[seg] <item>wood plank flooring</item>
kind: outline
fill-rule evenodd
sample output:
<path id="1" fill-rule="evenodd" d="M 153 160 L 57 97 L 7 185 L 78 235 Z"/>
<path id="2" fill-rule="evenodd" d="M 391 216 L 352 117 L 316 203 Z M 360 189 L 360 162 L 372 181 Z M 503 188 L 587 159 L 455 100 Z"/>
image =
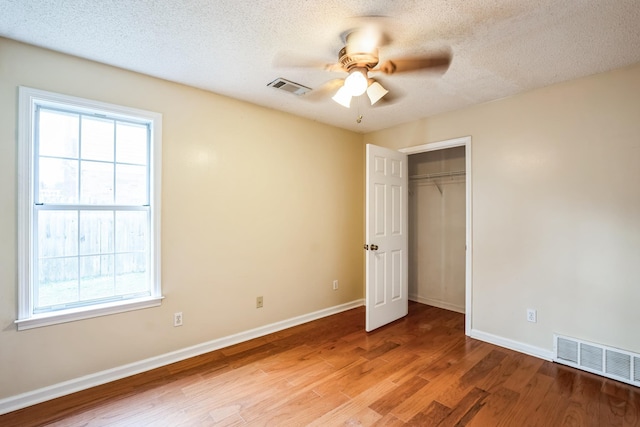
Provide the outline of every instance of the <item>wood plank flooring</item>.
<path id="1" fill-rule="evenodd" d="M 138 375 L 0 416 L 0 426 L 245 426 L 358 426 L 640 426 L 640 389 L 475 340 L 464 336 L 464 315 L 410 302 L 410 312 L 407 317 L 371 333 L 364 332 L 364 307 L 359 308 Z"/>

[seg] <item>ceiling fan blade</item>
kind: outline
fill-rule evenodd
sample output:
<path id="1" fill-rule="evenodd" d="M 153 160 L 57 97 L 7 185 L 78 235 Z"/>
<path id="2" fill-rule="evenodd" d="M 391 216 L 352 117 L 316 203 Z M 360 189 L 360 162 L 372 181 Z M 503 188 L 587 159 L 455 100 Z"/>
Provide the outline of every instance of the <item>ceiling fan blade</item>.
<path id="1" fill-rule="evenodd" d="M 364 15 L 347 18 L 344 25 L 348 29 L 341 34 L 341 40 L 347 45 L 349 36 L 351 42 L 362 43 L 373 43 L 377 47 L 382 47 L 390 44 L 392 40 L 389 36 L 390 29 L 393 19 L 388 16 L 380 15 Z M 362 37 L 366 38 L 363 41 Z"/>
<path id="2" fill-rule="evenodd" d="M 310 68 L 324 70 L 334 72 L 347 72 L 347 70 L 343 68 L 341 64 L 335 63 L 327 63 L 317 59 L 297 55 L 289 53 L 279 53 L 273 58 L 272 65 L 276 68 Z"/>
<path id="3" fill-rule="evenodd" d="M 337 90 L 344 85 L 344 79 L 339 78 L 337 79 L 333 79 L 310 91 L 303 95 L 302 98 L 311 101 L 319 101 L 324 99 L 329 98 L 334 95 Z"/>
<path id="4" fill-rule="evenodd" d="M 443 72 L 447 70 L 451 62 L 451 55 L 447 53 L 438 55 L 409 58 L 403 58 L 388 60 L 380 64 L 376 71 L 380 71 L 386 74 L 390 74 L 426 70 L 430 70 Z"/>

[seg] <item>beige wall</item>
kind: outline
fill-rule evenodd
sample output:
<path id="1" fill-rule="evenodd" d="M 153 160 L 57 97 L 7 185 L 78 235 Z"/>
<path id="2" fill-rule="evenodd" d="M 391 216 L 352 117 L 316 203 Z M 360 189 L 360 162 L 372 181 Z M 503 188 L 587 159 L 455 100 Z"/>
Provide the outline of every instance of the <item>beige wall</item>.
<path id="1" fill-rule="evenodd" d="M 365 136 L 365 142 L 397 148 L 417 145 L 468 135 L 472 136 L 473 282 L 472 329 L 548 351 L 553 347 L 552 333 L 556 332 L 633 351 L 640 352 L 637 327 L 640 323 L 640 154 L 640 64 L 628 68 L 556 85 L 513 97 L 421 120 Z M 538 324 L 526 322 L 526 308 L 538 309 Z"/>
<path id="2" fill-rule="evenodd" d="M 280 321 L 363 298 L 363 139 L 360 135 L 199 90 L 32 47 L 0 38 L 0 291 L 0 399 Z M 16 318 L 17 255 L 16 228 L 16 133 L 17 85 L 26 86 L 159 112 L 163 114 L 162 266 L 164 301 L 161 307 L 18 332 L 13 323 Z M 184 313 L 184 326 L 174 329 L 171 318 L 176 310 Z M 264 309 L 255 309 L 255 297 L 264 295 Z M 332 280 L 339 279 L 340 290 L 332 291 Z"/>

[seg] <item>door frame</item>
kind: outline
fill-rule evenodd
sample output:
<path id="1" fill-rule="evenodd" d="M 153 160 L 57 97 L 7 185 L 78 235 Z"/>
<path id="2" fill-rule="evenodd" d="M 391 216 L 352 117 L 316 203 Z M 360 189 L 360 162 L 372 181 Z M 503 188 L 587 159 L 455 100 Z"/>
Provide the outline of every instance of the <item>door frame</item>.
<path id="1" fill-rule="evenodd" d="M 465 216 L 466 226 L 465 241 L 466 245 L 465 258 L 465 334 L 470 337 L 472 329 L 472 304 L 473 300 L 472 295 L 472 257 L 473 253 L 472 246 L 472 179 L 471 142 L 471 135 L 457 138 L 430 143 L 399 149 L 399 151 L 408 155 L 440 150 L 461 146 L 465 146 Z"/>

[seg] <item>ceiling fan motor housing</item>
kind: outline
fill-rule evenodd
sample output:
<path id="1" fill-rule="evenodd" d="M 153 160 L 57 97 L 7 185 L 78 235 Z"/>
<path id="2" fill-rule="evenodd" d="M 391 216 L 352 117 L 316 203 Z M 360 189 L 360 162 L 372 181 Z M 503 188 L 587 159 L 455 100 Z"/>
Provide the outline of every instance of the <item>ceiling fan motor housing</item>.
<path id="1" fill-rule="evenodd" d="M 354 67 L 371 69 L 377 65 L 379 61 L 378 52 L 377 48 L 373 49 L 369 52 L 352 52 L 348 44 L 339 51 L 339 61 L 344 69 L 349 70 Z"/>

